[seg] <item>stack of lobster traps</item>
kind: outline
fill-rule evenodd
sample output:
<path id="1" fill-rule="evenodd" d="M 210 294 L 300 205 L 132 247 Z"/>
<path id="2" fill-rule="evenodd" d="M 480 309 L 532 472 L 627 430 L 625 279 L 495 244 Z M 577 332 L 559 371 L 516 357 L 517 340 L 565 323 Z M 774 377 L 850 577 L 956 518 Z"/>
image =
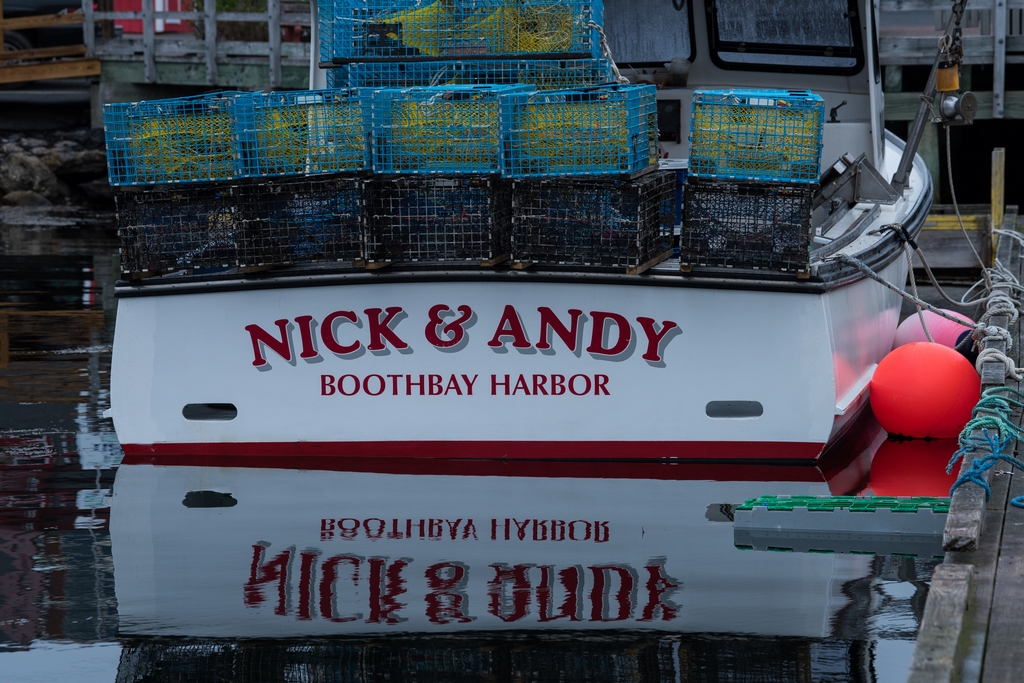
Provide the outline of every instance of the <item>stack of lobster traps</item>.
<path id="1" fill-rule="evenodd" d="M 601 4 L 597 2 L 537 0 L 337 1 L 320 4 L 321 60 L 329 59 L 333 83 L 346 85 L 322 90 L 262 93 L 225 92 L 201 96 L 106 106 L 104 117 L 111 184 L 121 189 L 117 198 L 123 270 L 132 278 L 183 270 L 236 268 L 243 271 L 326 261 L 336 268 L 378 268 L 390 265 L 464 267 L 595 267 L 639 273 L 669 255 L 673 216 L 673 174 L 658 171 L 657 114 L 654 85 L 609 84 L 608 62 L 601 55 Z M 425 66 L 460 73 L 461 77 L 408 78 Z M 570 66 L 585 62 L 587 77 Z M 383 73 L 406 74 L 390 81 Z"/>
<path id="2" fill-rule="evenodd" d="M 722 91 L 695 91 L 693 98 L 688 175 L 685 188 L 683 226 L 680 238 L 680 265 L 686 273 L 695 267 L 740 269 L 808 275 L 812 236 L 811 209 L 819 178 L 824 106 L 822 98 L 808 91 L 730 90 Z"/>

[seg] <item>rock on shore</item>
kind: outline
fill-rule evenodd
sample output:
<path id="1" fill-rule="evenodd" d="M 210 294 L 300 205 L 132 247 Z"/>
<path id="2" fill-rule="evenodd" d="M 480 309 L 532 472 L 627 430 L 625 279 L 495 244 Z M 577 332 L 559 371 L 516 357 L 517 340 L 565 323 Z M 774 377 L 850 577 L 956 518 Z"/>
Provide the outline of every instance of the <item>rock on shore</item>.
<path id="1" fill-rule="evenodd" d="M 112 203 L 113 192 L 107 183 L 106 157 L 102 129 L 79 129 L 68 131 L 47 131 L 28 136 L 18 133 L 0 134 L 0 203 L 11 206 L 43 206 L 47 204 L 82 203 L 108 205 Z"/>

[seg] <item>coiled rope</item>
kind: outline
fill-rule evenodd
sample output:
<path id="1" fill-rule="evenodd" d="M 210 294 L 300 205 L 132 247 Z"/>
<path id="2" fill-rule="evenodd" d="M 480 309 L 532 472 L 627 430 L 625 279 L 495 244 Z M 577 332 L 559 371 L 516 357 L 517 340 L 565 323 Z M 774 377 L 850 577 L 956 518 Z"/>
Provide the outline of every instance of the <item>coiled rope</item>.
<path id="1" fill-rule="evenodd" d="M 972 329 L 972 337 L 977 347 L 981 350 L 975 365 L 980 375 L 983 363 L 995 361 L 1003 363 L 1006 370 L 1006 376 L 1016 381 L 1024 381 L 1024 368 L 1017 368 L 1014 360 L 998 349 L 984 347 L 981 343 L 987 339 L 994 341 L 1001 340 L 1005 342 L 1007 351 L 1011 351 L 1013 340 L 1007 328 L 990 324 L 990 319 L 996 315 L 1009 315 L 1012 323 L 1018 318 L 1017 305 L 1008 295 L 994 294 L 986 299 L 994 308 L 987 308 L 979 323 L 971 323 L 963 318 L 955 316 L 890 283 L 859 259 L 851 255 L 840 252 L 826 259 L 841 261 L 852 265 L 869 277 L 912 303 L 919 309 L 925 309 L 937 315 Z"/>
<path id="2" fill-rule="evenodd" d="M 960 475 L 950 490 L 950 496 L 961 485 L 970 482 L 980 486 L 985 492 L 987 501 L 991 495 L 991 488 L 983 474 L 1001 461 L 1007 462 L 1014 467 L 1024 470 L 1024 462 L 1005 452 L 1012 441 L 1021 441 L 1024 431 L 1012 421 L 1013 409 L 1024 407 L 1024 393 L 1009 387 L 997 387 L 986 390 L 972 412 L 972 417 L 958 437 L 959 448 L 953 455 L 945 471 L 950 474 L 959 461 L 969 455 L 977 453 L 979 449 L 988 449 L 988 454 L 974 458 L 970 467 Z M 1024 508 L 1024 496 L 1017 496 L 1010 501 L 1014 507 Z"/>

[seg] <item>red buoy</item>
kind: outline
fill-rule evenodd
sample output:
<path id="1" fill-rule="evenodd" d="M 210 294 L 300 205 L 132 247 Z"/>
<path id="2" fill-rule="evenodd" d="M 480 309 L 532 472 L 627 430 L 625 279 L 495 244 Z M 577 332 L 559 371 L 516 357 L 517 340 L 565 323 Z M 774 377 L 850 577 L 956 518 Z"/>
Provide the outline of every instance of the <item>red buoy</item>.
<path id="1" fill-rule="evenodd" d="M 923 496 L 946 497 L 958 477 L 959 466 L 951 474 L 947 474 L 945 469 L 954 452 L 960 447 L 956 439 L 937 439 L 933 440 L 907 440 L 901 441 L 885 440 L 873 458 L 870 471 L 870 487 L 874 495 L 887 496 Z"/>
<path id="2" fill-rule="evenodd" d="M 980 378 L 972 364 L 951 348 L 932 342 L 917 342 L 900 346 L 888 354 L 877 367 L 870 384 L 870 401 L 874 414 L 884 429 L 891 434 L 920 438 L 955 438 L 970 419 L 972 411 L 980 398 Z"/>

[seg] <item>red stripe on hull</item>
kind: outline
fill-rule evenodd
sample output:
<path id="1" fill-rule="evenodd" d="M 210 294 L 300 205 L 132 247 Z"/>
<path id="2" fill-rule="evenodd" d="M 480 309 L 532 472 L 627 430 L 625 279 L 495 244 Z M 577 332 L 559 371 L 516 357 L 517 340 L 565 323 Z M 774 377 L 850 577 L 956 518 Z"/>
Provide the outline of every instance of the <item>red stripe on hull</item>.
<path id="1" fill-rule="evenodd" d="M 271 442 L 123 444 L 126 464 L 144 464 L 331 469 L 325 458 L 368 458 L 510 460 L 569 460 L 578 461 L 629 460 L 812 461 L 822 453 L 825 444 L 800 442 L 675 442 L 653 441 L 648 442 L 464 441 L 405 441 L 401 442 Z"/>

